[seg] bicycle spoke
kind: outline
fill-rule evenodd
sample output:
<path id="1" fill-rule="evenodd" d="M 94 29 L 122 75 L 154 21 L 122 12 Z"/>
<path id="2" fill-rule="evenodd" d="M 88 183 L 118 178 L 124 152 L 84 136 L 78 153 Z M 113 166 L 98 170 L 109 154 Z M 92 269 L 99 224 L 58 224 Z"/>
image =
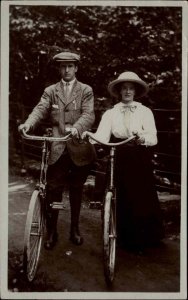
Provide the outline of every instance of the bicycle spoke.
<path id="1" fill-rule="evenodd" d="M 43 220 L 41 202 L 40 196 L 38 190 L 35 190 L 32 195 L 30 203 L 26 222 L 26 226 L 24 242 L 25 242 L 24 247 L 24 258 L 23 256 L 24 269 L 26 273 L 28 281 L 32 281 L 33 280 L 37 269 L 40 252 L 43 232 Z"/>
<path id="2" fill-rule="evenodd" d="M 31 253 L 34 248 L 35 248 L 37 241 L 38 243 L 38 238 L 34 238 L 34 239 L 33 243 L 31 240 L 30 243 L 31 247 L 30 248 Z"/>
<path id="3" fill-rule="evenodd" d="M 29 257 L 29 267 L 33 261 L 33 256 L 34 258 L 37 250 L 36 246 L 35 248 L 34 246 L 32 253 L 31 251 L 31 255 Z M 35 244 L 36 244 L 36 243 L 35 242 Z"/>
<path id="4" fill-rule="evenodd" d="M 111 192 L 108 192 L 106 195 L 104 207 L 104 271 L 105 277 L 107 284 L 112 284 L 114 278 L 115 260 L 116 237 L 115 218 L 115 213 L 114 200 L 113 196 Z"/>
<path id="5" fill-rule="evenodd" d="M 38 260 L 36 260 L 38 253 L 36 246 L 34 250 L 32 253 L 32 255 L 28 263 L 28 269 L 30 270 L 29 273 L 30 274 L 32 274 L 34 269 L 35 269 L 36 261 Z"/>
<path id="6" fill-rule="evenodd" d="M 34 214 L 36 219 L 38 220 L 38 216 L 40 216 L 40 207 L 39 203 L 38 203 L 35 208 Z"/>
<path id="7" fill-rule="evenodd" d="M 40 239 L 39 238 L 35 238 L 31 249 L 28 263 L 28 269 L 31 269 L 29 273 L 32 274 L 33 270 L 35 267 L 36 262 L 38 257 L 38 246 L 40 242 Z"/>

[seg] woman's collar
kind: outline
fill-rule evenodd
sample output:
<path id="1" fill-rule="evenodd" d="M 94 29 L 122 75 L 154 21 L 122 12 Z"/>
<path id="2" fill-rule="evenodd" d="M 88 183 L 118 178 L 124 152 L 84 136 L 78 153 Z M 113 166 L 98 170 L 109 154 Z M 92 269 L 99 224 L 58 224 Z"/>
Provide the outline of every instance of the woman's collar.
<path id="1" fill-rule="evenodd" d="M 125 104 L 127 103 L 121 102 L 120 102 L 114 105 L 114 107 L 122 107 L 127 105 L 128 107 L 128 105 L 133 106 L 138 106 L 136 107 L 143 105 L 139 102 L 135 101 L 130 101 L 132 102 Z"/>

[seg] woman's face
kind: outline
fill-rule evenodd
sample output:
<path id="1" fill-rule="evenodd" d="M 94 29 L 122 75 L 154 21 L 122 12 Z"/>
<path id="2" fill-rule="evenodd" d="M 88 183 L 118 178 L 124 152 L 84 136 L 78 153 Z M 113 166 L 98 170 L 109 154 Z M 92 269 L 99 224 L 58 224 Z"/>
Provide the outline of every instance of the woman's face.
<path id="1" fill-rule="evenodd" d="M 124 82 L 121 87 L 120 92 L 120 93 L 122 97 L 122 102 L 126 103 L 130 102 L 134 100 L 134 97 L 136 92 L 134 83 L 130 82 Z"/>

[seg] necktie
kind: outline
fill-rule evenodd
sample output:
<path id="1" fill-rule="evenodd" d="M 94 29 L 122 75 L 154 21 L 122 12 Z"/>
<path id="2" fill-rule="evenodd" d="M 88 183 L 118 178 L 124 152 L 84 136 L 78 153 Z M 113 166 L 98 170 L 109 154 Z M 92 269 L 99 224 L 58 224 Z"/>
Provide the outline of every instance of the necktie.
<path id="1" fill-rule="evenodd" d="M 68 99 L 70 91 L 69 90 L 70 83 L 68 82 L 66 82 L 64 87 L 64 91 L 66 99 Z"/>

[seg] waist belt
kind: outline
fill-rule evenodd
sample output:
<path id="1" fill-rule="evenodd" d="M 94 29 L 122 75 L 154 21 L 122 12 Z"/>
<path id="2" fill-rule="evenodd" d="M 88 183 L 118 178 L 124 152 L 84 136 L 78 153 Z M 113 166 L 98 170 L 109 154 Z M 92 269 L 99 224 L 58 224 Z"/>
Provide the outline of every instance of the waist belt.
<path id="1" fill-rule="evenodd" d="M 125 144 L 123 144 L 119 147 L 127 147 L 125 148 L 130 147 L 136 147 L 141 148 L 139 147 L 146 148 L 148 147 L 145 145 L 136 145 L 136 144 L 134 140 L 132 140 L 127 143 Z M 117 143 L 121 142 L 125 140 L 125 138 L 118 138 L 114 136 L 112 136 L 110 140 L 111 143 Z"/>

